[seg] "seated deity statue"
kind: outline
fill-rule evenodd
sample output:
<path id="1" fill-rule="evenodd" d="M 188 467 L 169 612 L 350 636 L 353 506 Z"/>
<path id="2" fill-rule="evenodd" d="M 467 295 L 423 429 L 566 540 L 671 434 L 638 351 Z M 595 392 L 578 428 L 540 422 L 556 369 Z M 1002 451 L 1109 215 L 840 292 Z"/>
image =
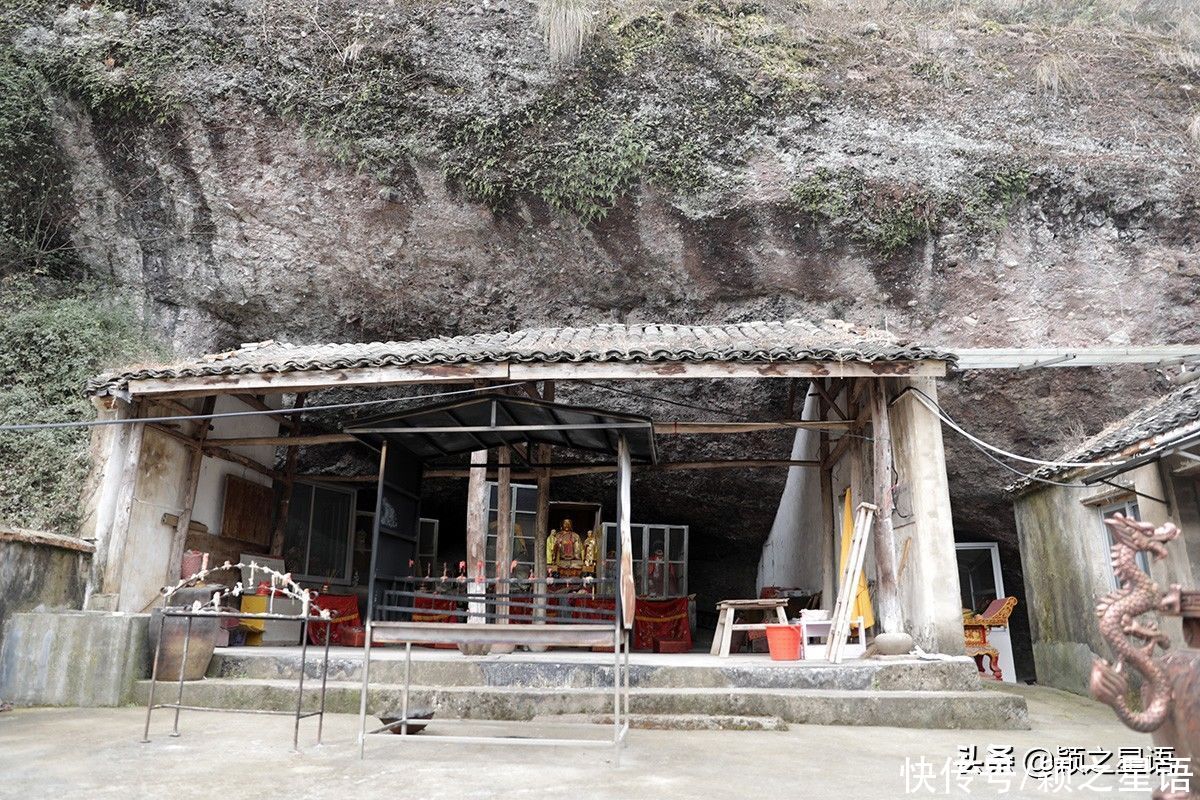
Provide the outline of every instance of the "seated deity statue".
<path id="1" fill-rule="evenodd" d="M 562 529 L 558 531 L 556 542 L 556 562 L 559 567 L 578 569 L 582 567 L 583 547 L 581 539 L 578 533 L 574 531 L 572 521 L 564 518 Z"/>

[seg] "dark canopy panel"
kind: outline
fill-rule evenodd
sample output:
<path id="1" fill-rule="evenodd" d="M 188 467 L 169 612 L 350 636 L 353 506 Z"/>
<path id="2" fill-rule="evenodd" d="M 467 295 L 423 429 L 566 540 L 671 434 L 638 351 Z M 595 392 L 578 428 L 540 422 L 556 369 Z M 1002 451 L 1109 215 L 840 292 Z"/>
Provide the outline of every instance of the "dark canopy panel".
<path id="1" fill-rule="evenodd" d="M 429 406 L 360 422 L 344 430 L 378 448 L 383 442 L 402 448 L 421 461 L 434 460 L 512 444 L 548 444 L 556 447 L 616 456 L 619 437 L 625 437 L 629 445 L 632 461 L 636 463 L 654 463 L 656 459 L 652 422 L 647 418 L 505 395 L 491 394 L 448 403 Z"/>

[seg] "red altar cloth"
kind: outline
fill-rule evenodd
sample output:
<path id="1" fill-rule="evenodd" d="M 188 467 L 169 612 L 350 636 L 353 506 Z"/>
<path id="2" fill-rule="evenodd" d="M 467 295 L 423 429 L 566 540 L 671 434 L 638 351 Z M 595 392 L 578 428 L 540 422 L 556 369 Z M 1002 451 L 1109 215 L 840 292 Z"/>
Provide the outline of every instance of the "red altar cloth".
<path id="1" fill-rule="evenodd" d="M 688 618 L 688 599 L 685 597 L 665 600 L 637 599 L 633 632 L 633 649 L 652 651 L 657 640 L 684 640 L 690 650 L 692 640 Z M 573 595 L 569 601 L 573 609 L 572 616 L 577 619 L 601 619 L 602 615 L 586 609 L 604 609 L 610 612 L 616 607 L 613 598 L 594 598 L 584 595 Z"/>
<path id="2" fill-rule="evenodd" d="M 688 599 L 684 597 L 663 600 L 637 599 L 635 618 L 633 648 L 641 650 L 653 650 L 655 642 L 659 640 L 679 640 L 687 642 L 689 650 L 692 642 L 688 615 Z"/>
<path id="3" fill-rule="evenodd" d="M 416 596 L 414 600 L 414 607 L 434 611 L 455 611 L 458 607 L 457 602 L 453 600 Z M 433 622 L 437 623 L 456 622 L 462 622 L 464 618 L 455 614 L 423 613 L 414 612 L 411 617 L 413 622 Z"/>
<path id="4" fill-rule="evenodd" d="M 572 608 L 571 617 L 575 619 L 588 620 L 608 620 L 611 624 L 614 605 L 614 598 L 595 598 L 588 595 L 569 595 L 569 603 Z M 601 610 L 607 610 L 608 615 L 600 614 Z"/>
<path id="5" fill-rule="evenodd" d="M 315 645 L 325 645 L 326 630 L 329 631 L 331 645 L 342 645 L 342 628 L 349 626 L 358 626 L 360 621 L 357 596 L 347 595 L 319 594 L 314 602 L 311 612 L 314 617 L 322 610 L 329 611 L 331 619 L 328 625 L 310 622 L 308 630 L 309 642 Z"/>

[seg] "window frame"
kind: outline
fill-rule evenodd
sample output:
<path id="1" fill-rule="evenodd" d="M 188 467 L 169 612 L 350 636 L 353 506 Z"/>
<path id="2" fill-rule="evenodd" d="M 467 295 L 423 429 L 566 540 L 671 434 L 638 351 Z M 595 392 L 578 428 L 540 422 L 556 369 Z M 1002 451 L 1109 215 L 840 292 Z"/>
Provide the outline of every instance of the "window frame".
<path id="1" fill-rule="evenodd" d="M 992 542 L 955 542 L 956 555 L 961 550 L 990 550 L 995 590 L 997 599 L 1007 596 L 1004 584 L 998 543 Z"/>
<path id="2" fill-rule="evenodd" d="M 1106 546 L 1105 553 L 1109 554 L 1115 544 L 1111 531 L 1104 520 L 1118 512 L 1141 522 L 1139 499 L 1131 493 L 1120 499 L 1114 499 L 1102 505 L 1098 506 L 1099 522 L 1105 538 Z M 1137 564 L 1146 574 L 1150 576 L 1150 562 L 1147 552 L 1139 551 L 1136 555 Z M 1119 584 L 1111 563 L 1111 558 L 1106 558 L 1107 570 L 1110 588 L 1115 589 L 1119 588 Z"/>
<path id="3" fill-rule="evenodd" d="M 317 489 L 345 495 L 349 500 L 345 524 L 346 557 L 342 575 L 335 577 L 317 576 L 309 575 L 302 571 L 289 568 L 295 580 L 304 582 L 346 586 L 352 586 L 355 525 L 357 514 L 357 490 L 317 482 L 297 481 L 293 483 L 293 494 L 300 486 L 310 491 L 308 520 L 305 537 L 304 569 L 307 570 L 310 561 L 312 528 L 315 505 L 315 494 Z"/>

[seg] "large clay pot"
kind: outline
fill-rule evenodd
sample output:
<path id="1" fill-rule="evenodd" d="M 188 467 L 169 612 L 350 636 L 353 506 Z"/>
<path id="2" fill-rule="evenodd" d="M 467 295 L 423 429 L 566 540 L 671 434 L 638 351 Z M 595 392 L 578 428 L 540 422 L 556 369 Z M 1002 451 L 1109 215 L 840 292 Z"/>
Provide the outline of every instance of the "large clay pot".
<path id="1" fill-rule="evenodd" d="M 180 670 L 188 624 L 188 618 L 167 617 L 164 624 L 161 609 L 156 609 L 151 613 L 149 636 L 150 649 L 153 655 L 157 646 L 161 623 L 163 639 L 158 658 L 157 676 L 160 681 L 174 681 L 179 679 Z M 196 617 L 191 619 L 191 631 L 187 651 L 187 661 L 183 671 L 183 680 L 188 681 L 199 680 L 205 676 L 214 651 L 220 621 L 217 617 L 209 618 Z M 208 602 L 214 592 L 224 590 L 221 586 L 208 585 L 181 589 L 171 599 L 172 608 L 190 608 L 195 601 Z"/>

